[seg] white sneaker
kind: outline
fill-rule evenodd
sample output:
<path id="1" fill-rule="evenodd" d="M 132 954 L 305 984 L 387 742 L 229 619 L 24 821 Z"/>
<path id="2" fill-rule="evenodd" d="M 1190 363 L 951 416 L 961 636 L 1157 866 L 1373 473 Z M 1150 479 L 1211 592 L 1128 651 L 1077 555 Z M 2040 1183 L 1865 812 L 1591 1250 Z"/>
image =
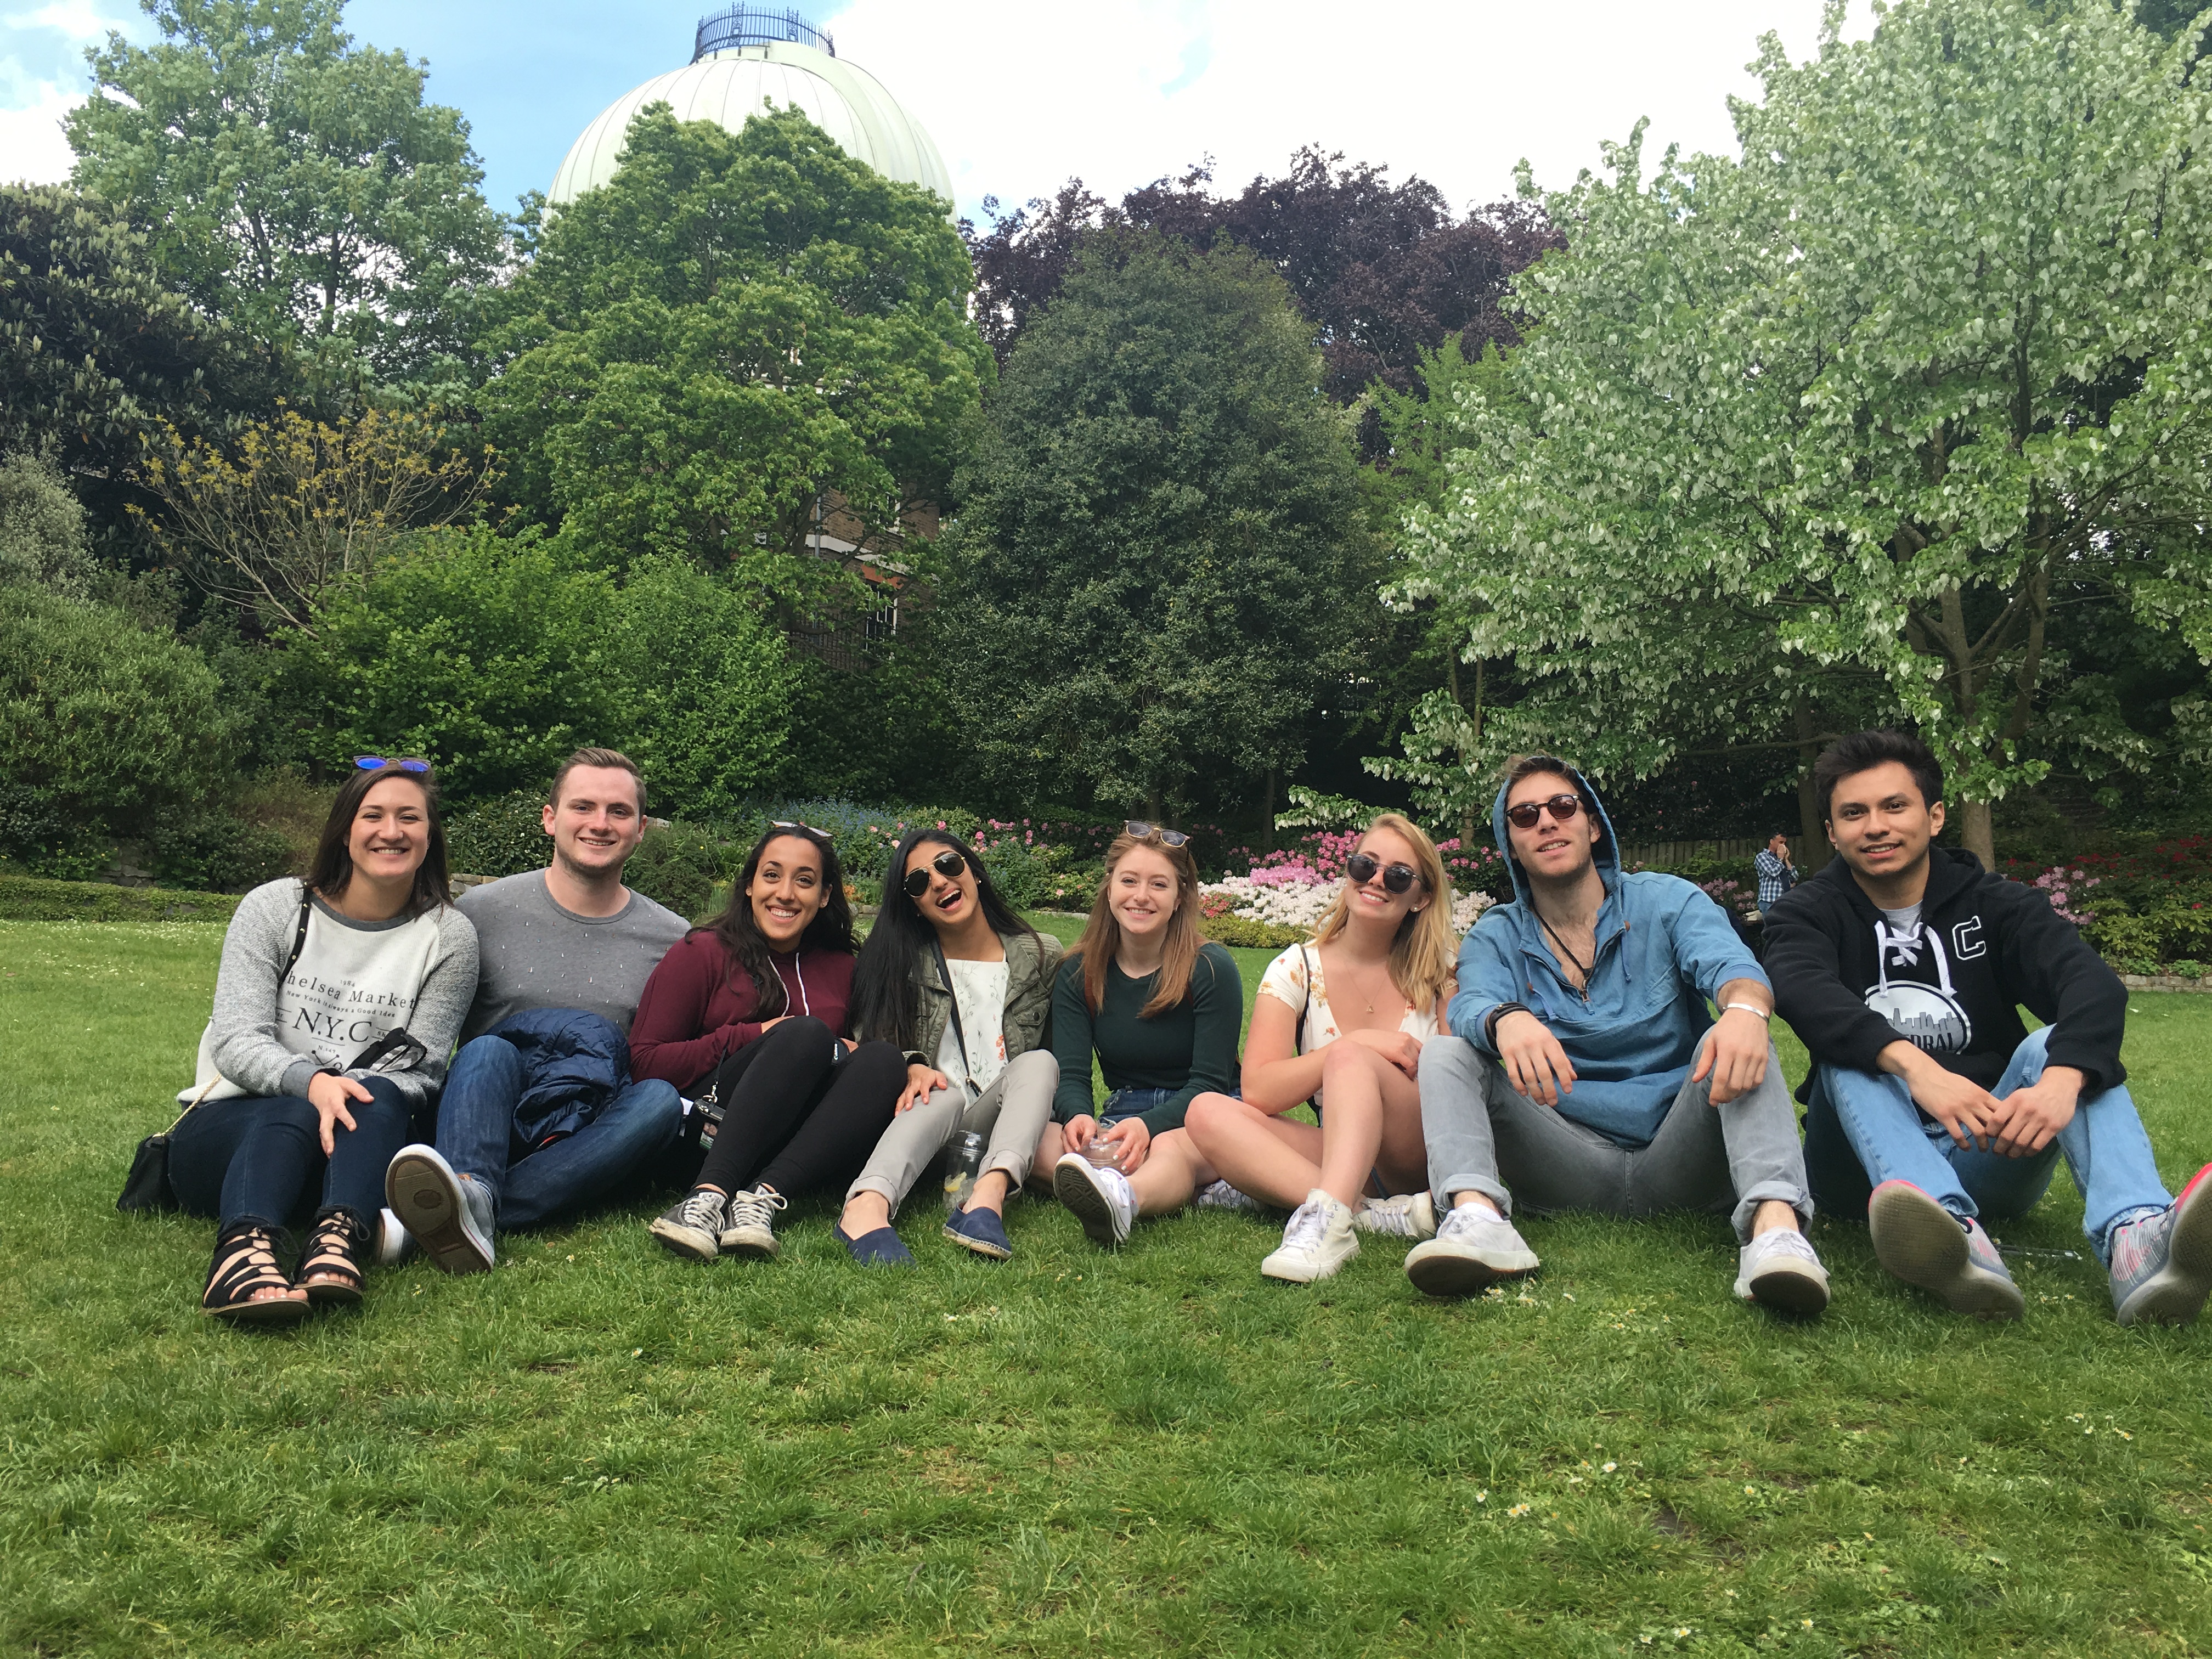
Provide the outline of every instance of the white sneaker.
<path id="1" fill-rule="evenodd" d="M 1280 1247 L 1263 1260 L 1260 1269 L 1265 1276 L 1288 1282 L 1313 1283 L 1334 1274 L 1359 1251 L 1352 1212 L 1322 1189 L 1316 1188 L 1291 1217 Z"/>
<path id="2" fill-rule="evenodd" d="M 380 1266 L 394 1266 L 402 1263 L 415 1252 L 416 1242 L 391 1207 L 380 1208 L 376 1255 L 375 1258 Z"/>
<path id="3" fill-rule="evenodd" d="M 1193 1202 L 1196 1207 L 1214 1207 L 1235 1211 L 1257 1211 L 1261 1206 L 1257 1200 L 1236 1188 L 1225 1180 L 1218 1179 L 1196 1192 Z"/>
<path id="4" fill-rule="evenodd" d="M 431 1146 L 418 1143 L 402 1147 L 389 1164 L 386 1178 L 386 1200 L 434 1264 L 446 1273 L 461 1274 L 488 1271 L 494 1266 L 493 1207 L 489 1193 L 480 1182 L 462 1178 Z"/>
<path id="5" fill-rule="evenodd" d="M 729 1195 L 725 1219 L 717 1240 L 720 1251 L 744 1256 L 772 1259 L 780 1255 L 780 1243 L 772 1229 L 774 1213 L 788 1206 L 785 1198 L 769 1188 L 737 1191 Z"/>
<path id="6" fill-rule="evenodd" d="M 1755 1237 L 1741 1248 L 1739 1272 L 1734 1288 L 1735 1296 L 1784 1312 L 1807 1316 L 1821 1313 L 1830 1300 L 1828 1277 L 1808 1239 L 1796 1228 L 1779 1227 Z"/>
<path id="7" fill-rule="evenodd" d="M 1117 1247 L 1128 1238 L 1135 1211 L 1135 1201 L 1127 1177 L 1116 1168 L 1092 1166 L 1080 1153 L 1065 1153 L 1054 1165 L 1054 1191 L 1060 1201 L 1078 1217 L 1087 1237 L 1103 1248 Z"/>
<path id="8" fill-rule="evenodd" d="M 1413 1285 L 1425 1294 L 1440 1297 L 1477 1295 L 1498 1280 L 1524 1276 L 1539 1267 L 1539 1259 L 1508 1220 L 1477 1203 L 1455 1206 L 1440 1220 L 1436 1237 L 1415 1246 L 1406 1259 L 1405 1270 Z"/>
<path id="9" fill-rule="evenodd" d="M 1359 1231 L 1425 1241 L 1436 1236 L 1437 1225 L 1432 1197 L 1426 1190 L 1413 1194 L 1366 1200 L 1362 1208 L 1354 1214 L 1352 1225 Z"/>

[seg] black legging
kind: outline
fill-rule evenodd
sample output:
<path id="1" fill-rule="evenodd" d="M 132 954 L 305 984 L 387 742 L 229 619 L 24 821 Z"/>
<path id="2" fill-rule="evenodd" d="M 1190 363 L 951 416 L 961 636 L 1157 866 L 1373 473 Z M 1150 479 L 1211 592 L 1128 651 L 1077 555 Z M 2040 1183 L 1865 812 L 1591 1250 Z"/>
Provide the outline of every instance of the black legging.
<path id="1" fill-rule="evenodd" d="M 887 1042 L 866 1042 L 848 1054 L 823 1020 L 804 1015 L 787 1019 L 723 1063 L 714 1075 L 724 1121 L 694 1183 L 733 1192 L 767 1185 L 786 1197 L 824 1188 L 841 1192 L 859 1173 L 893 1115 L 907 1073 L 902 1051 Z"/>

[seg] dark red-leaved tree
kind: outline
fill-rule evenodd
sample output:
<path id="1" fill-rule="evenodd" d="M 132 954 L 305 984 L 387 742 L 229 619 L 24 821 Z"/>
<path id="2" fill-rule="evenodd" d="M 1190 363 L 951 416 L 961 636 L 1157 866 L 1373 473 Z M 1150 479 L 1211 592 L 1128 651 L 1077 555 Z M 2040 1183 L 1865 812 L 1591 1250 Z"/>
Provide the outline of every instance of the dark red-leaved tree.
<path id="1" fill-rule="evenodd" d="M 1419 176 L 1392 186 L 1383 169 L 1307 147 L 1281 179 L 1255 178 L 1237 196 L 1214 196 L 1210 165 L 1135 189 L 1112 205 L 1073 179 L 1050 201 L 1039 198 L 1002 216 L 994 198 L 986 198 L 987 231 L 963 222 L 977 274 L 978 323 L 1003 363 L 1026 324 L 1053 298 L 1081 240 L 1103 225 L 1152 228 L 1204 246 L 1224 236 L 1274 266 L 1316 332 L 1334 398 L 1350 404 L 1378 379 L 1401 392 L 1413 389 L 1419 355 L 1456 332 L 1471 358 L 1492 341 L 1505 348 L 1519 339 L 1505 292 L 1509 279 L 1561 240 L 1534 204 L 1500 201 L 1455 218 L 1442 192 Z"/>

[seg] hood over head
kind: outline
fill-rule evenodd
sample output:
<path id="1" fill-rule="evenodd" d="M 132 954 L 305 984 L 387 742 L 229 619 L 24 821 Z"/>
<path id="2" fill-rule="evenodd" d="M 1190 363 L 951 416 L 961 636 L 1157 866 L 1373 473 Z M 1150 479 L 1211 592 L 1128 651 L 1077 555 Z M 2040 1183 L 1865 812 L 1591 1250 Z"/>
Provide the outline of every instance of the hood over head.
<path id="1" fill-rule="evenodd" d="M 1585 810 L 1593 814 L 1601 827 L 1601 836 L 1592 850 L 1598 873 L 1610 893 L 1620 872 L 1618 837 L 1597 791 L 1577 769 L 1567 766 L 1566 772 L 1583 801 Z M 1530 899 L 1530 891 L 1525 871 L 1513 851 L 1505 812 L 1509 785 L 1501 785 L 1493 801 L 1492 824 L 1495 842 L 1509 867 L 1516 900 L 1526 904 Z"/>

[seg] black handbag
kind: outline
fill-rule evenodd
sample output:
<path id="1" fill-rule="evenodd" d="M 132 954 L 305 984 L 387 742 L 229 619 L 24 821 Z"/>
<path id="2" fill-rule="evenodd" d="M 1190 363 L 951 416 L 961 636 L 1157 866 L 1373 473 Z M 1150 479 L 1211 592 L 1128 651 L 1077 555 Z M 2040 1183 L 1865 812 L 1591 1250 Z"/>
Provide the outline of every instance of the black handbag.
<path id="1" fill-rule="evenodd" d="M 221 1078 L 211 1079 L 167 1130 L 145 1137 L 138 1145 L 116 1206 L 119 1212 L 132 1212 L 180 1208 L 169 1176 L 170 1141 L 178 1127 L 202 1103 Z M 302 883 L 299 916 L 290 951 L 278 977 L 279 985 L 296 963 L 303 949 L 312 906 L 306 884 Z"/>

